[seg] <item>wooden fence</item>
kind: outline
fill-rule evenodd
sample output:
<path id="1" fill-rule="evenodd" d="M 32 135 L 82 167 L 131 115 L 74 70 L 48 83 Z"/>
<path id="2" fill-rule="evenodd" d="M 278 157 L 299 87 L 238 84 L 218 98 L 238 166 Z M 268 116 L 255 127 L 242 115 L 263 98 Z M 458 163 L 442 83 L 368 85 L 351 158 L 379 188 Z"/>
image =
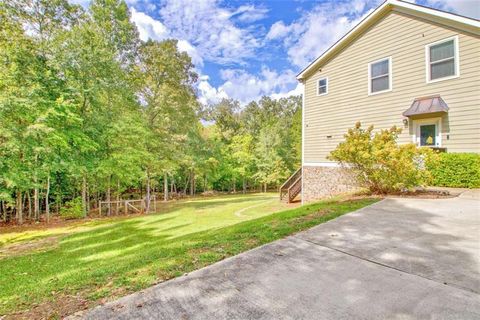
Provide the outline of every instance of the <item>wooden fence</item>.
<path id="1" fill-rule="evenodd" d="M 127 214 L 130 212 L 141 213 L 145 213 L 156 212 L 156 196 L 152 196 L 150 200 L 149 212 L 145 212 L 146 208 L 147 208 L 146 203 L 146 199 L 127 200 L 107 201 L 100 201 L 99 204 L 98 211 L 100 216 L 104 214 L 102 209 L 107 208 L 107 215 L 111 215 L 113 211 L 118 215 L 121 211 L 123 214 Z"/>

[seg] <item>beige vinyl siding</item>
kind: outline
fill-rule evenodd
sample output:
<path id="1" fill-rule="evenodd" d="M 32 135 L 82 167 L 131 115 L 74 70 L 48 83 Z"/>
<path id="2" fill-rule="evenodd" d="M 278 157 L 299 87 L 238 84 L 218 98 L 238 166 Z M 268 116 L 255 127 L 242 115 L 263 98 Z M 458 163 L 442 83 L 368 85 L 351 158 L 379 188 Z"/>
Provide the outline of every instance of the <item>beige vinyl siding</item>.
<path id="1" fill-rule="evenodd" d="M 377 129 L 390 127 L 396 125 L 404 129 L 399 139 L 401 143 L 412 142 L 413 128 L 411 120 L 408 127 L 404 128 L 402 112 L 408 108 L 415 98 L 436 94 L 440 94 L 450 108 L 448 115 L 443 117 L 441 126 L 442 146 L 447 148 L 448 152 L 480 152 L 480 38 L 469 33 L 439 25 L 397 12 L 391 12 L 384 17 L 332 59 L 320 68 L 321 70 L 308 77 L 305 83 L 304 146 L 304 162 L 309 163 L 329 161 L 325 158 L 343 138 L 344 133 L 358 121 L 366 126 L 373 124 Z M 456 78 L 427 84 L 426 74 L 425 45 L 453 36 L 458 36 L 459 48 L 460 76 Z M 392 58 L 392 91 L 372 95 L 368 95 L 368 63 L 387 57 Z M 328 95 L 316 96 L 317 80 L 328 76 Z"/>

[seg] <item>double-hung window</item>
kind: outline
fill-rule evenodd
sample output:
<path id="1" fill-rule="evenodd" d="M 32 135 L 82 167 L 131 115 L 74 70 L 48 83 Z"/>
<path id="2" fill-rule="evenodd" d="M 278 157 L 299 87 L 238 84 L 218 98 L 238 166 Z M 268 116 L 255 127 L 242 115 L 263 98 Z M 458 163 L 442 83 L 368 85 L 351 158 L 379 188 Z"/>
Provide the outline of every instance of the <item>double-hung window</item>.
<path id="1" fill-rule="evenodd" d="M 368 67 L 369 83 L 369 94 L 375 94 L 392 90 L 392 61 L 391 57 L 389 57 L 369 63 Z"/>
<path id="2" fill-rule="evenodd" d="M 433 82 L 453 78 L 459 76 L 458 57 L 458 40 L 457 36 L 452 38 L 446 39 L 426 46 L 426 56 L 427 82 Z"/>
<path id="3" fill-rule="evenodd" d="M 328 78 L 322 78 L 318 80 L 317 87 L 317 95 L 324 95 L 328 94 Z"/>

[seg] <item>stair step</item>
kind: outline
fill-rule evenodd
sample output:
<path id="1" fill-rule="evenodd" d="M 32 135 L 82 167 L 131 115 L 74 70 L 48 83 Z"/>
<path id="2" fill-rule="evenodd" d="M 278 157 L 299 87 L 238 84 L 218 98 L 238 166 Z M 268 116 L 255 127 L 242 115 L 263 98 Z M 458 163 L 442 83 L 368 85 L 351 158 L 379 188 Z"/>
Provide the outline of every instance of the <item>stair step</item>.
<path id="1" fill-rule="evenodd" d="M 292 176 L 291 175 L 279 189 L 280 196 L 280 200 L 282 200 L 286 195 L 286 199 L 287 203 L 289 203 L 293 201 L 301 192 L 302 188 L 302 172 L 300 167 Z"/>

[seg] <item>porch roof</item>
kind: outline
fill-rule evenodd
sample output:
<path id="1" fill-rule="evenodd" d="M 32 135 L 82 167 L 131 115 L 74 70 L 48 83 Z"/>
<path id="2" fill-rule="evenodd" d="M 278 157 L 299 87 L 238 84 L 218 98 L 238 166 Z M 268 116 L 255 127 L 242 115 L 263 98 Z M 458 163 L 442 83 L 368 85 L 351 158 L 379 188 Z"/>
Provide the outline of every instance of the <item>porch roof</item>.
<path id="1" fill-rule="evenodd" d="M 445 113 L 449 110 L 448 106 L 444 100 L 438 95 L 434 95 L 432 96 L 415 98 L 411 106 L 407 110 L 403 112 L 403 116 L 408 117 L 432 113 Z"/>

